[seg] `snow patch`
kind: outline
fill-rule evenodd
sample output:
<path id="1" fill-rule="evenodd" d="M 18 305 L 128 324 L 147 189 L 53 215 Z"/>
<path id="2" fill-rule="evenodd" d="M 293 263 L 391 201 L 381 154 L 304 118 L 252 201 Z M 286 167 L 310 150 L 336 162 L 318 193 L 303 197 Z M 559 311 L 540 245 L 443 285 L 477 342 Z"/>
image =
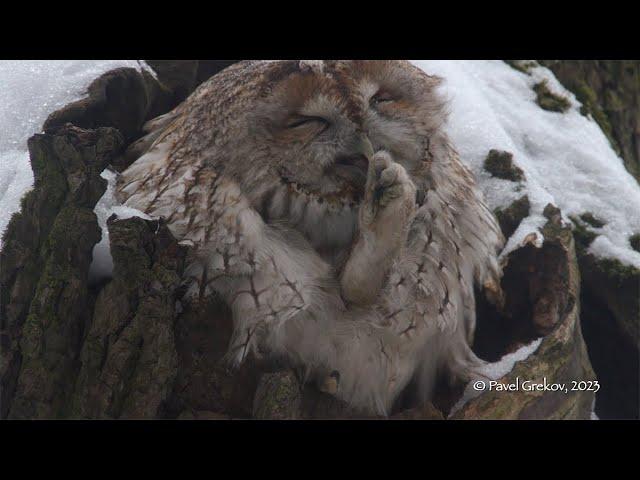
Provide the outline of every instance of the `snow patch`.
<path id="1" fill-rule="evenodd" d="M 20 209 L 20 201 L 23 196 L 33 186 L 33 175 L 29 160 L 29 156 L 27 152 L 13 149 L 6 151 L 0 152 L 0 249 L 2 245 L 1 236 L 6 228 L 12 215 Z"/>
<path id="2" fill-rule="evenodd" d="M 503 377 L 513 370 L 516 362 L 525 360 L 533 354 L 538 348 L 544 338 L 539 338 L 513 352 L 502 357 L 499 361 L 485 364 L 478 372 L 479 376 L 478 378 L 484 381 L 485 377 L 491 380 L 497 380 Z M 475 379 L 468 383 L 461 397 L 451 410 L 449 417 L 462 408 L 468 401 L 481 395 L 486 390 L 475 390 L 474 383 L 479 379 Z"/>
<path id="3" fill-rule="evenodd" d="M 528 195 L 531 206 L 530 214 L 508 241 L 501 256 L 505 256 L 518 247 L 530 233 L 537 232 L 539 246 L 544 236 L 538 231 L 547 221 L 541 212 L 549 202 L 561 208 L 565 222 L 569 216 L 590 212 L 608 223 L 596 231 L 599 235 L 590 247 L 590 252 L 601 258 L 613 257 L 626 264 L 640 268 L 640 254 L 631 248 L 628 237 L 640 231 L 640 187 L 611 147 L 608 140 L 595 121 L 580 114 L 580 105 L 574 95 L 561 85 L 550 70 L 540 66 L 530 69 L 530 75 L 517 71 L 500 60 L 484 61 L 424 60 L 412 62 L 430 75 L 437 75 L 446 79 L 441 89 L 450 101 L 450 118 L 446 128 L 463 161 L 471 168 L 490 208 L 505 207 L 524 194 Z M 484 160 L 491 149 L 506 150 L 514 155 L 513 161 L 525 172 L 527 181 L 518 192 L 518 184 L 491 177 L 483 168 Z M 571 105 L 566 113 L 549 112 L 537 106 L 533 85 L 546 80 L 550 91 L 568 99 Z"/>
<path id="4" fill-rule="evenodd" d="M 94 284 L 106 279 L 111 278 L 113 270 L 113 261 L 110 250 L 109 238 L 109 234 L 107 226 L 107 221 L 110 216 L 114 214 L 120 219 L 125 219 L 133 217 L 140 217 L 147 220 L 151 220 L 152 218 L 139 210 L 129 207 L 121 205 L 117 200 L 115 194 L 115 189 L 117 178 L 117 173 L 106 168 L 101 174 L 102 178 L 106 179 L 108 183 L 106 191 L 96 205 L 95 211 L 102 234 L 100 242 L 95 245 L 93 251 L 93 259 L 89 271 L 89 284 Z"/>
<path id="5" fill-rule="evenodd" d="M 152 71 L 144 62 L 136 60 L 0 60 L 0 67 L 0 168 L 0 236 L 4 231 L 12 215 L 19 210 L 21 197 L 33 187 L 33 176 L 27 150 L 27 141 L 29 137 L 40 131 L 44 122 L 49 114 L 71 102 L 81 99 L 85 96 L 88 85 L 101 74 L 118 67 L 130 67 Z"/>

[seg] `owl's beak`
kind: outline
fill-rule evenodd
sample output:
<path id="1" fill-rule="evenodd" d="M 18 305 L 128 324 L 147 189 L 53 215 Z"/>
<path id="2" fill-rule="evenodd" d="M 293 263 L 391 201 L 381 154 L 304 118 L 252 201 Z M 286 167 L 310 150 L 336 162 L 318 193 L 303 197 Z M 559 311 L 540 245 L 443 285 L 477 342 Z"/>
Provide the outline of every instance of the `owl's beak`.
<path id="1" fill-rule="evenodd" d="M 359 191 L 364 191 L 370 159 L 373 157 L 373 147 L 370 141 L 366 135 L 361 134 L 354 138 L 350 144 L 344 151 L 342 155 L 338 155 L 331 168 L 333 174 L 349 183 Z"/>
<path id="2" fill-rule="evenodd" d="M 372 144 L 367 135 L 361 134 L 354 138 L 352 143 L 346 150 L 345 154 L 339 156 L 336 160 L 336 165 L 351 166 L 361 170 L 366 174 L 369 162 L 374 153 Z"/>
<path id="3" fill-rule="evenodd" d="M 356 153 L 364 156 L 369 162 L 374 153 L 372 144 L 367 135 L 361 135 L 358 139 L 356 147 Z"/>

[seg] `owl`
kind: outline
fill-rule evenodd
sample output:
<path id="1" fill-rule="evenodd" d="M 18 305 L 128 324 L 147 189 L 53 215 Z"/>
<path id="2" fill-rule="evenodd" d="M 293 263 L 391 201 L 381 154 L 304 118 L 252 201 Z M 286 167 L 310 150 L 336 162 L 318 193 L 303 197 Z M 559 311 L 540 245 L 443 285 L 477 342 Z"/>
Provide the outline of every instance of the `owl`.
<path id="1" fill-rule="evenodd" d="M 428 75 L 407 61 L 242 61 L 213 76 L 174 110 L 145 124 L 145 136 L 132 145 L 130 154 L 138 159 L 118 178 L 117 195 L 124 204 L 163 219 L 180 242 L 191 247 L 185 277 L 189 301 L 200 302 L 215 291 L 232 310 L 234 329 L 224 362 L 235 368 L 249 356 L 298 369 L 306 380 L 362 411 L 387 415 L 402 392 L 410 386 L 417 402 L 431 399 L 437 379 L 465 383 L 479 374 L 484 363 L 470 350 L 475 328 L 474 285 L 499 301 L 501 272 L 496 256 L 504 241 L 493 215 L 484 204 L 470 171 L 462 164 L 444 131 L 446 101 L 437 93 L 441 79 Z"/>

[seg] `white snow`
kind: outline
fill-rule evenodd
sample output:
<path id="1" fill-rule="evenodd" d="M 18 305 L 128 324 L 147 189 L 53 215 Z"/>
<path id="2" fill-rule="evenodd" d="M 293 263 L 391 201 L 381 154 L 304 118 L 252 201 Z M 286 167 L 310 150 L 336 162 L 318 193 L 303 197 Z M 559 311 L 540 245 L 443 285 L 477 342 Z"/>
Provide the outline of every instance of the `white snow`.
<path id="1" fill-rule="evenodd" d="M 448 132 L 462 159 L 473 170 L 491 209 L 507 206 L 514 200 L 527 193 L 531 204 L 531 213 L 509 240 L 502 256 L 517 248 L 528 234 L 537 232 L 537 245 L 541 245 L 542 235 L 538 230 L 546 221 L 541 212 L 549 202 L 561 208 L 564 217 L 590 212 L 607 223 L 602 229 L 594 229 L 599 235 L 589 249 L 598 257 L 614 257 L 626 264 L 640 267 L 640 254 L 630 247 L 629 236 L 640 231 L 640 186 L 626 170 L 595 121 L 580 114 L 580 104 L 570 92 L 563 88 L 548 69 L 539 66 L 532 69 L 530 75 L 517 71 L 500 60 L 481 60 L 463 61 L 429 60 L 412 62 L 424 71 L 444 78 L 443 91 L 451 101 Z M 506 150 L 514 154 L 514 163 L 524 170 L 527 180 L 521 191 L 516 191 L 517 184 L 492 177 L 481 167 L 490 149 Z M 572 106 L 567 113 L 545 111 L 537 105 L 532 86 L 546 79 L 550 90 L 569 99 Z"/>
<path id="2" fill-rule="evenodd" d="M 27 138 L 40 131 L 43 124 L 49 114 L 72 101 L 78 100 L 85 96 L 88 85 L 101 74 L 118 67 L 148 68 L 144 62 L 133 60 L 0 60 L 0 236 L 4 231 L 12 214 L 18 210 L 20 199 L 33 186 L 33 177 L 27 151 Z"/>
<path id="3" fill-rule="evenodd" d="M 502 357 L 498 362 L 488 363 L 478 372 L 480 374 L 479 379 L 486 382 L 487 379 L 492 380 L 497 380 L 503 377 L 513 370 L 516 362 L 525 360 L 533 354 L 538 348 L 544 338 L 538 338 L 530 343 L 521 347 L 515 351 Z M 476 390 L 474 387 L 476 380 L 471 380 L 466 386 L 462 396 L 452 408 L 449 417 L 463 407 L 467 402 L 483 393 L 486 390 Z"/>
<path id="4" fill-rule="evenodd" d="M 530 343 L 521 347 L 517 350 L 504 356 L 497 362 L 489 363 L 483 368 L 482 373 L 488 377 L 495 380 L 504 376 L 510 372 L 518 361 L 523 361 L 536 351 L 544 338 L 538 338 Z"/>
<path id="5" fill-rule="evenodd" d="M 100 176 L 108 181 L 107 189 L 96 205 L 95 211 L 102 234 L 101 241 L 93 248 L 93 258 L 89 272 L 89 283 L 92 284 L 111 277 L 113 270 L 113 262 L 110 250 L 109 241 L 109 233 L 107 227 L 107 220 L 111 215 L 116 214 L 119 219 L 125 219 L 133 217 L 140 217 L 151 221 L 151 217 L 140 211 L 132 208 L 121 205 L 115 198 L 115 186 L 117 177 L 117 173 L 109 169 L 105 169 Z"/>
<path id="6" fill-rule="evenodd" d="M 0 151 L 0 249 L 2 245 L 2 235 L 12 215 L 19 210 L 21 197 L 33 186 L 33 175 L 29 161 L 28 152 L 19 150 L 9 150 L 7 151 Z"/>

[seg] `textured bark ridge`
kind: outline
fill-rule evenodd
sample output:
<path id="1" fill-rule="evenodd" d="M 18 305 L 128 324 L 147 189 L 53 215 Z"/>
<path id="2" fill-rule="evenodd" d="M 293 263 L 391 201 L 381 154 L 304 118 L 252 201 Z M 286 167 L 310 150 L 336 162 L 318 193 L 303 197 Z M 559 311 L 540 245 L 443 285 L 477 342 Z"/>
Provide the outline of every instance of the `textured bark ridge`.
<path id="1" fill-rule="evenodd" d="M 640 324 L 640 269 L 623 265 L 614 259 L 599 259 L 588 253 L 587 248 L 596 235 L 589 229 L 591 222 L 582 214 L 582 218 L 574 220 L 577 252 L 582 281 L 583 325 L 591 359 L 604 387 L 598 401 L 598 410 L 602 418 L 640 418 L 640 383 L 640 338 L 638 333 Z M 542 64 L 551 69 L 562 84 L 574 93 L 583 106 L 581 112 L 585 115 L 591 115 L 608 138 L 613 148 L 621 157 L 627 170 L 640 182 L 640 60 L 540 60 Z M 633 232 L 629 239 L 632 246 L 639 232 Z"/>
<path id="2" fill-rule="evenodd" d="M 157 418 L 173 386 L 178 365 L 174 334 L 174 326 L 177 313 L 177 293 L 184 264 L 185 250 L 178 245 L 161 221 L 148 221 L 138 218 L 119 220 L 113 217 L 108 222 L 114 267 L 113 280 L 103 288 L 97 298 L 92 321 L 84 340 L 80 355 L 80 369 L 73 398 L 71 416 L 85 418 Z"/>
<path id="3" fill-rule="evenodd" d="M 640 341 L 639 337 L 640 315 L 640 270 L 630 266 L 626 266 L 614 259 L 598 259 L 586 251 L 589 242 L 579 228 L 573 231 L 576 239 L 578 261 L 582 278 L 582 292 L 581 297 L 583 329 L 591 360 L 603 387 L 602 393 L 598 396 L 597 412 L 601 418 L 640 418 Z"/>
<path id="4" fill-rule="evenodd" d="M 93 207 L 106 189 L 106 182 L 99 175 L 123 145 L 122 136 L 114 129 L 106 128 L 90 131 L 69 125 L 58 128 L 54 133 L 36 135 L 29 140 L 29 148 L 36 186 L 23 200 L 21 212 L 13 217 L 5 234 L 0 266 L 2 342 L 1 359 L 2 415 L 14 418 L 47 418 L 65 416 L 71 389 L 70 382 L 78 366 L 76 356 L 91 302 L 87 282 L 92 249 L 101 237 Z"/>
<path id="5" fill-rule="evenodd" d="M 293 419 L 297 418 L 299 414 L 302 394 L 299 384 L 295 375 L 289 371 L 284 371 L 271 374 L 266 374 L 261 377 L 254 399 L 253 417 L 257 419 Z"/>
<path id="6" fill-rule="evenodd" d="M 22 210 L 8 225 L 0 258 L 0 348 L 0 413 L 3 418 L 163 418 L 196 419 L 249 418 L 367 418 L 342 402 L 304 382 L 299 373 L 247 361 L 238 373 L 228 373 L 219 363 L 229 343 L 232 328 L 230 311 L 214 296 L 201 303 L 182 303 L 181 271 L 188 251 L 176 242 L 162 221 L 111 218 L 108 223 L 114 267 L 113 278 L 105 284 L 88 287 L 87 278 L 93 248 L 101 236 L 93 209 L 106 187 L 99 173 L 108 165 L 124 168 L 124 144 L 136 140 L 143 121 L 170 108 L 219 65 L 205 61 L 151 61 L 159 78 L 130 69 L 118 69 L 93 82 L 89 98 L 63 108 L 47 119 L 45 134 L 35 136 L 28 142 L 37 185 L 24 199 Z M 539 336 L 546 336 L 537 352 L 504 377 L 565 382 L 594 379 L 578 320 L 580 300 L 579 278 L 571 233 L 550 210 L 542 249 L 527 245 L 510 255 L 502 284 L 507 296 L 503 312 L 479 301 L 479 323 L 475 351 L 486 360 L 494 360 Z M 544 392 L 488 392 L 473 400 L 455 414 L 455 418 L 588 418 L 593 400 L 591 392 L 573 392 L 567 395 Z M 428 406 L 396 405 L 391 419 L 442 419 L 461 392 L 447 390 Z M 506 212 L 502 228 L 511 229 L 519 223 L 525 204 Z"/>
<path id="7" fill-rule="evenodd" d="M 139 131 L 144 121 L 172 108 L 174 105 L 172 92 L 165 85 L 154 79 L 150 73 L 144 70 L 140 71 L 133 68 L 119 68 L 108 72 L 99 77 L 88 86 L 88 97 L 71 103 L 50 115 L 44 123 L 44 131 L 48 132 L 67 123 L 72 123 L 77 126 L 90 129 L 100 126 L 110 126 L 118 129 L 124 137 L 126 141 L 130 141 Z"/>
<path id="8" fill-rule="evenodd" d="M 572 381 L 596 381 L 583 340 L 579 318 L 580 276 L 576 260 L 573 238 L 569 227 L 561 225 L 558 210 L 549 205 L 545 211 L 549 219 L 542 231 L 545 238 L 542 248 L 527 245 L 509 255 L 502 284 L 507 296 L 504 318 L 488 316 L 479 327 L 477 343 L 483 344 L 484 351 L 491 351 L 491 338 L 501 338 L 495 333 L 502 330 L 502 338 L 515 340 L 515 345 L 503 345 L 502 349 L 513 350 L 519 343 L 535 337 L 545 336 L 538 350 L 526 360 L 517 363 L 513 370 L 499 381 L 505 384 L 513 384 L 517 378 L 542 383 L 563 383 L 569 388 L 569 392 L 513 391 L 489 391 L 470 401 L 459 411 L 454 414 L 454 419 L 589 419 L 595 393 L 586 391 L 571 391 Z"/>

